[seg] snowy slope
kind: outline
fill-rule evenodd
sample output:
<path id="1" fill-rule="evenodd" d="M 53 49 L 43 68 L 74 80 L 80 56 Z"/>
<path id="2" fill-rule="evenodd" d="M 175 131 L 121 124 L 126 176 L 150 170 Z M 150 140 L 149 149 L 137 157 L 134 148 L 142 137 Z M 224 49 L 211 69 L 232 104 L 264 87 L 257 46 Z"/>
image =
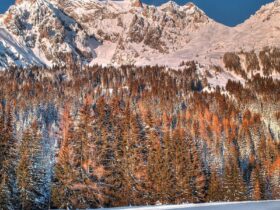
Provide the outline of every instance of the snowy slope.
<path id="1" fill-rule="evenodd" d="M 36 57 L 37 63 L 25 61 L 18 63 L 12 59 L 9 63 L 6 58 L 2 58 L 2 67 L 12 66 L 10 65 L 19 66 L 37 65 L 44 64 L 47 66 L 56 65 L 63 65 L 69 60 L 69 56 L 74 59 L 93 64 L 133 64 L 139 61 L 149 61 L 149 58 L 155 56 L 161 56 L 175 52 L 189 45 L 190 42 L 205 31 L 210 31 L 214 28 L 224 31 L 227 27 L 221 25 L 208 18 L 205 13 L 194 5 L 189 3 L 183 6 L 179 6 L 173 2 L 169 2 L 159 7 L 150 6 L 143 4 L 138 0 L 105 1 L 93 0 L 70 0 L 66 1 L 58 0 L 22 0 L 10 8 L 0 19 L 2 30 L 8 31 L 13 39 L 21 43 L 23 48 L 27 48 L 32 51 L 31 55 Z M 7 42 L 2 36 L 3 42 Z M 11 47 L 5 45 L 5 49 Z M 18 53 L 25 57 L 20 51 Z"/>
<path id="2" fill-rule="evenodd" d="M 37 65 L 40 66 L 64 65 L 74 60 L 78 60 L 84 62 L 89 62 L 95 55 L 94 50 L 99 44 L 97 40 L 93 37 L 88 36 L 75 20 L 67 16 L 58 8 L 46 0 L 38 0 L 34 1 L 22 0 L 10 8 L 0 19 L 0 40 L 1 60 L 0 67 L 15 66 L 20 66 L 24 67 Z"/>
<path id="3" fill-rule="evenodd" d="M 0 28 L 0 67 L 2 67 L 7 68 L 7 67 L 16 65 L 17 66 L 27 67 L 29 65 L 44 65 L 43 63 L 32 50 L 19 42 L 4 28 Z"/>
<path id="4" fill-rule="evenodd" d="M 280 206 L 280 202 L 279 200 L 277 201 L 264 201 L 254 202 L 250 201 L 246 202 L 238 202 L 218 203 L 214 203 L 194 204 L 174 205 L 162 205 L 156 206 L 136 207 L 129 207 L 115 208 L 111 208 L 109 209 L 118 210 L 131 210 L 129 209 L 138 210 L 226 210 L 275 210 L 279 210 Z"/>
<path id="5" fill-rule="evenodd" d="M 236 29 L 239 32 L 232 38 L 235 40 L 239 40 L 239 45 L 244 47 L 248 49 L 249 48 L 253 48 L 258 49 L 264 46 L 280 46 L 279 38 L 280 36 L 280 1 L 277 0 L 272 3 L 263 6 L 260 10 L 256 12 L 256 14 L 252 16 L 242 24 L 237 26 Z"/>
<path id="6" fill-rule="evenodd" d="M 202 34 L 201 30 L 216 25 L 222 29 L 227 27 L 220 25 L 209 18 L 198 8 L 192 4 L 187 4 L 183 6 L 179 6 L 173 2 L 169 2 L 158 7 L 151 6 L 143 4 L 139 1 L 132 1 L 128 0 L 118 1 L 103 1 L 89 0 L 83 1 L 79 0 L 59 1 L 53 0 L 52 2 L 62 9 L 67 14 L 72 17 L 81 24 L 88 34 L 94 36 L 103 43 L 105 43 L 105 47 L 101 45 L 97 50 L 97 58 L 92 60 L 92 63 L 104 64 L 103 62 L 114 64 L 132 64 L 149 58 L 156 55 L 161 56 L 177 51 L 186 45 L 199 34 Z"/>
<path id="7" fill-rule="evenodd" d="M 247 20 L 243 23 L 235 27 L 223 27 L 218 24 L 211 24 L 194 34 L 194 38 L 185 46 L 181 50 L 162 56 L 154 55 L 145 63 L 152 64 L 160 63 L 166 65 L 176 66 L 183 60 L 196 60 L 204 64 L 216 64 L 221 65 L 221 58 L 225 52 L 245 50 L 246 51 L 254 50 L 257 52 L 267 46 L 276 47 L 280 47 L 280 1 L 276 0 L 275 2 L 268 4 L 264 6 Z M 141 60 L 137 62 L 140 64 L 146 60 Z"/>

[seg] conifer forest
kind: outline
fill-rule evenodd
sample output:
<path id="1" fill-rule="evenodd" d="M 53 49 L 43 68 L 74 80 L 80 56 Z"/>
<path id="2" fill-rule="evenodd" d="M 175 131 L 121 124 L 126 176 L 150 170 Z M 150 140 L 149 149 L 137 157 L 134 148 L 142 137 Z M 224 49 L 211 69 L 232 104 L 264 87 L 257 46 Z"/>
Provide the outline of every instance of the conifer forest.
<path id="1" fill-rule="evenodd" d="M 255 74 L 248 78 L 255 68 L 259 68 L 253 53 L 247 53 L 248 65 L 246 69 L 240 68 L 238 56 L 234 53 L 226 53 L 223 59 L 227 69 L 243 77 L 244 82 L 229 80 L 225 87 L 215 87 L 208 91 L 204 91 L 208 84 L 207 79 L 199 77 L 197 62 L 183 62 L 179 71 L 157 66 L 136 67 L 132 65 L 116 67 L 86 66 L 82 67 L 73 63 L 65 67 L 56 67 L 45 69 L 37 67 L 26 69 L 11 68 L 0 73 L 0 209 L 76 209 L 142 205 L 196 203 L 223 201 L 265 200 L 280 199 L 280 81 L 271 77 L 271 69 L 279 70 L 279 66 L 264 54 L 262 60 L 266 75 Z"/>

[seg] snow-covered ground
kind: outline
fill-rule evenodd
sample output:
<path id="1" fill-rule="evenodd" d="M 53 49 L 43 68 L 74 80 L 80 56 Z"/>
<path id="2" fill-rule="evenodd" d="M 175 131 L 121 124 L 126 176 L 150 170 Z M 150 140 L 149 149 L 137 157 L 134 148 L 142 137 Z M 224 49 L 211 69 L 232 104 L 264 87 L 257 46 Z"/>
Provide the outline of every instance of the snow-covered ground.
<path id="1" fill-rule="evenodd" d="M 113 208 L 110 209 L 114 210 L 166 210 L 280 210 L 280 200 L 277 200 L 273 201 L 261 201 L 255 202 L 251 201 L 241 202 L 216 203 L 193 204 L 173 205 L 163 205 L 156 206 L 134 207 L 129 207 Z"/>

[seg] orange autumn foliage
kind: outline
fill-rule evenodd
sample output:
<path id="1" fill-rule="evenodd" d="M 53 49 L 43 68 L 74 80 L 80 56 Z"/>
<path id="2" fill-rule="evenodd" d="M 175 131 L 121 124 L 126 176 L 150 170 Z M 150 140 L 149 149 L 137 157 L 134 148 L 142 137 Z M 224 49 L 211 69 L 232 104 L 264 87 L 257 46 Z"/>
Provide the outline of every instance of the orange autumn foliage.
<path id="1" fill-rule="evenodd" d="M 280 157 L 278 157 L 272 164 L 270 168 L 270 174 L 275 173 L 273 172 L 279 171 L 280 174 Z"/>

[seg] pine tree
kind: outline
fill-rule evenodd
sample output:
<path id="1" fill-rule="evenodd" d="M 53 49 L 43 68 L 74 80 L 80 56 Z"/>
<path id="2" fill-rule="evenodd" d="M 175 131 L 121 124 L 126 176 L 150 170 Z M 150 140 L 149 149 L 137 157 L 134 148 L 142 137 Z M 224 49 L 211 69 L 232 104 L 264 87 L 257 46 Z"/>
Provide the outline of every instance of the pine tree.
<path id="1" fill-rule="evenodd" d="M 74 155 L 71 146 L 73 142 L 74 134 L 74 127 L 72 119 L 69 112 L 68 108 L 66 108 L 63 114 L 61 122 L 61 134 L 62 138 L 61 141 L 61 146 L 59 150 L 58 159 L 55 166 L 54 171 L 54 175 L 53 182 L 51 188 L 51 208 L 73 208 L 72 199 L 74 195 L 73 195 L 71 187 L 74 179 L 77 174 L 73 159 Z"/>
<path id="2" fill-rule="evenodd" d="M 241 201 L 246 200 L 247 196 L 245 185 L 242 177 L 239 171 L 239 169 L 236 163 L 236 161 L 234 164 L 228 165 L 227 163 L 223 176 L 223 200 L 226 201 Z"/>
<path id="3" fill-rule="evenodd" d="M 189 155 L 191 162 L 192 170 L 189 171 L 191 179 L 191 183 L 190 184 L 192 192 L 192 202 L 203 202 L 205 201 L 206 193 L 206 177 L 203 168 L 201 159 L 194 141 L 194 139 L 189 136 L 187 139 L 189 151 Z"/>
<path id="4" fill-rule="evenodd" d="M 163 203 L 169 203 L 167 204 L 173 203 L 175 202 L 176 190 L 176 179 L 174 174 L 173 155 L 173 148 L 172 144 L 173 144 L 171 136 L 171 133 L 168 125 L 166 121 L 165 124 L 163 139 L 163 145 L 164 143 L 163 150 L 161 160 L 162 169 L 161 170 L 161 176 L 162 182 L 161 180 L 162 186 L 161 185 L 162 191 L 162 196 Z"/>
<path id="5" fill-rule="evenodd" d="M 16 173 L 17 157 L 18 159 L 17 152 L 17 140 L 14 135 L 13 130 L 13 126 L 14 118 L 12 113 L 13 111 L 9 105 L 7 113 L 8 113 L 5 128 L 1 124 L 5 121 L 1 120 L 0 124 L 2 132 L 0 134 L 2 138 L 1 140 L 1 149 L 4 149 L 4 151 L 1 150 L 3 156 L 1 161 L 0 176 L 0 208 L 7 209 L 12 209 L 19 208 L 18 203 L 19 202 L 17 185 L 16 178 Z"/>
<path id="6" fill-rule="evenodd" d="M 250 195 L 251 199 L 256 200 L 261 200 L 261 192 L 260 179 L 258 174 L 258 170 L 256 169 L 254 169 L 251 174 L 250 181 L 250 186 L 251 184 L 250 189 L 251 187 L 250 191 Z"/>
<path id="7" fill-rule="evenodd" d="M 75 190 L 76 202 L 75 208 L 85 208 L 100 207 L 100 195 L 98 183 L 98 178 L 94 174 L 94 172 L 97 168 L 96 160 L 95 159 L 97 155 L 96 146 L 96 142 L 97 140 L 95 135 L 93 132 L 94 122 L 92 104 L 93 100 L 89 94 L 85 99 L 83 104 L 78 113 L 77 123 L 76 123 L 73 142 L 72 146 L 73 150 L 74 158 L 74 164 L 78 173 L 75 178 L 75 184 L 74 189 L 79 188 Z"/>
<path id="8" fill-rule="evenodd" d="M 138 116 L 133 113 L 132 108 L 128 102 L 126 108 L 124 111 L 124 118 L 120 126 L 119 130 L 122 130 L 121 139 L 122 139 L 121 144 L 120 150 L 122 155 L 120 164 L 119 164 L 122 169 L 122 177 L 119 178 L 124 182 L 122 187 L 127 196 L 126 195 L 128 205 L 139 205 L 145 200 L 145 196 L 147 193 L 147 177 L 146 156 L 146 151 L 147 151 L 144 138 L 141 132 L 141 127 L 138 120 L 139 120 Z"/>
<path id="9" fill-rule="evenodd" d="M 115 141 L 115 157 L 116 171 L 115 175 L 117 175 L 117 180 L 115 180 L 115 193 L 114 197 L 119 198 L 112 204 L 115 206 L 126 206 L 134 204 L 134 199 L 132 193 L 132 180 L 130 175 L 131 173 L 129 161 L 130 155 L 130 151 L 128 143 L 129 141 L 129 119 L 127 116 L 130 112 L 127 107 L 128 113 L 123 111 L 118 105 L 112 107 L 114 114 L 112 123 L 116 126 L 114 131 L 115 135 L 114 143 Z"/>
<path id="10" fill-rule="evenodd" d="M 222 193 L 222 186 L 219 174 L 217 173 L 216 169 L 214 169 L 212 168 L 210 177 L 208 190 L 207 193 L 207 202 L 213 202 L 222 201 L 223 198 Z"/>
<path id="11" fill-rule="evenodd" d="M 19 163 L 17 169 L 17 179 L 19 190 L 20 196 L 20 200 L 21 208 L 26 209 L 45 209 L 48 207 L 48 203 L 49 199 L 47 194 L 46 185 L 46 174 L 44 166 L 44 156 L 42 151 L 41 136 L 37 122 L 34 122 L 31 128 L 29 128 L 24 132 L 23 137 L 20 148 L 20 158 Z"/>
<path id="12" fill-rule="evenodd" d="M 4 133 L 5 135 L 5 113 L 3 108 L 1 105 L 0 109 L 1 107 L 0 114 L 0 172 L 2 168 L 7 155 L 7 138 L 6 140 Z M 1 176 L 2 176 L 0 173 L 0 180 L 2 180 Z"/>
<path id="13" fill-rule="evenodd" d="M 147 167 L 149 194 L 149 202 L 153 204 L 157 202 L 162 202 L 162 185 L 163 185 L 162 181 L 163 181 L 161 176 L 163 165 L 163 160 L 162 162 L 163 155 L 163 151 L 159 134 L 154 126 L 155 125 L 155 121 L 153 116 L 151 112 L 149 112 L 148 111 L 146 120 L 147 126 L 147 146 L 148 152 Z"/>
<path id="14" fill-rule="evenodd" d="M 148 163 L 148 172 L 149 180 L 151 183 L 151 192 L 152 194 L 150 198 L 151 198 L 151 202 L 154 203 L 161 200 L 161 182 L 160 178 L 161 174 L 160 168 L 161 170 L 161 152 L 162 154 L 161 148 L 157 134 L 155 134 L 155 131 L 151 131 L 151 133 L 148 138 L 150 142 L 149 150 Z"/>
<path id="15" fill-rule="evenodd" d="M 4 175 L 2 175 L 2 179 L 0 185 L 0 209 L 2 209 L 13 210 L 15 207 L 15 203 L 13 203 L 12 198 L 13 197 L 10 189 L 9 188 L 7 181 L 9 178 L 6 174 Z"/>
<path id="16" fill-rule="evenodd" d="M 176 194 L 175 201 L 176 203 L 191 202 L 193 201 L 192 197 L 191 182 L 191 171 L 193 170 L 192 165 L 191 158 L 188 145 L 188 141 L 192 140 L 187 138 L 186 133 L 181 126 L 181 123 L 178 119 L 178 125 L 173 134 L 172 140 L 174 145 L 174 151 L 172 152 L 174 155 L 174 160 L 173 158 L 174 164 L 174 170 L 176 181 Z"/>
<path id="17" fill-rule="evenodd" d="M 271 183 L 272 191 L 272 195 L 273 199 L 279 199 L 280 197 L 280 158 L 278 157 L 274 162 L 271 168 L 270 183 Z"/>
<path id="18" fill-rule="evenodd" d="M 253 197 L 251 197 L 255 200 L 260 200 L 261 198 L 261 194 L 260 183 L 257 179 L 254 185 Z"/>
<path id="19" fill-rule="evenodd" d="M 94 208 L 100 206 L 100 193 L 97 184 L 97 176 L 94 175 L 94 171 L 97 167 L 94 159 L 97 158 L 90 155 L 95 153 L 94 152 L 96 148 L 95 145 L 92 122 L 93 123 L 91 104 L 91 100 L 86 101 L 79 111 L 76 126 L 71 117 L 70 114 L 69 108 L 66 107 L 62 118 L 62 137 L 58 160 L 55 167 L 54 180 L 52 187 L 52 206 L 59 208 Z"/>

